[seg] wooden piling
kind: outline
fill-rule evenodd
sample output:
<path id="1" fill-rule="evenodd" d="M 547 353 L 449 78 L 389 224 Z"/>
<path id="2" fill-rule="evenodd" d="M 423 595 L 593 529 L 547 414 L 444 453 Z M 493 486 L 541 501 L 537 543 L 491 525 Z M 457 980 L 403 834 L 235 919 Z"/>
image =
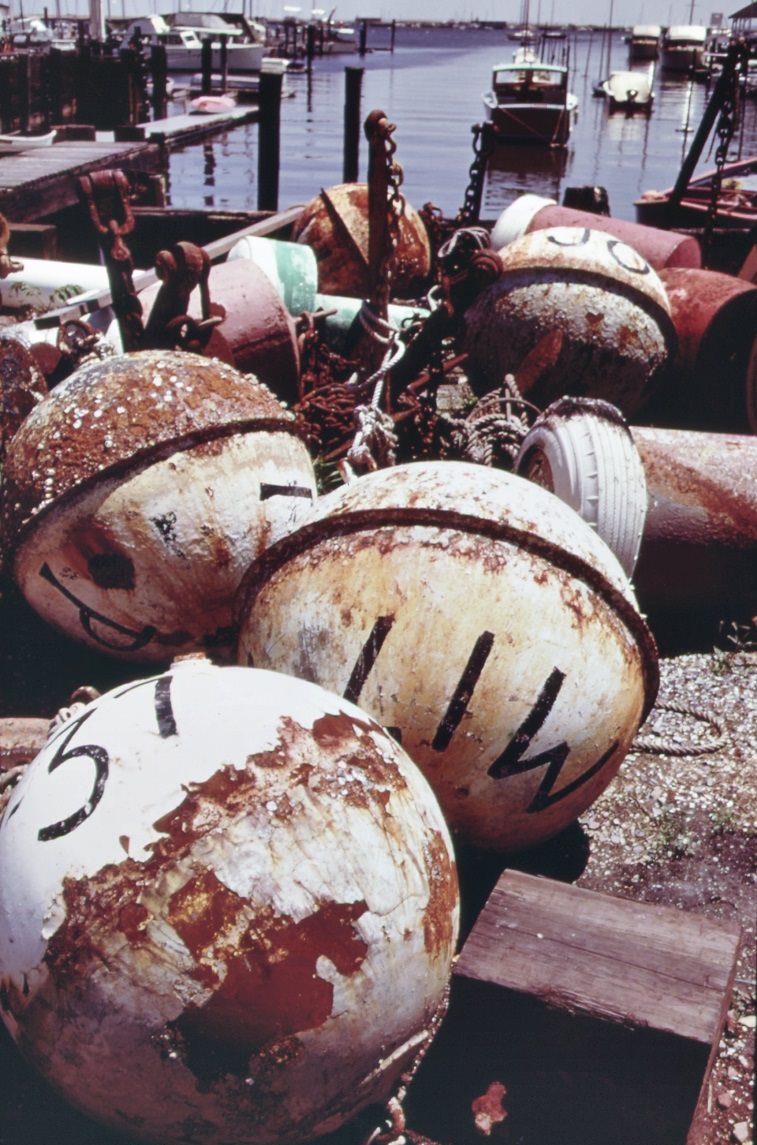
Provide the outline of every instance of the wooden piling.
<path id="1" fill-rule="evenodd" d="M 361 94 L 364 69 L 360 67 L 346 66 L 345 72 L 344 152 L 343 173 L 343 182 L 354 182 L 358 181 L 359 163 L 359 144 L 361 129 Z"/>
<path id="2" fill-rule="evenodd" d="M 202 75 L 201 90 L 203 95 L 207 95 L 211 93 L 212 89 L 212 42 L 209 37 L 203 37 L 201 51 L 201 71 Z"/>
<path id="3" fill-rule="evenodd" d="M 277 210 L 279 189 L 280 137 L 280 115 L 282 84 L 282 77 L 280 73 L 263 71 L 260 76 L 259 89 L 258 164 L 258 210 Z"/>
<path id="4" fill-rule="evenodd" d="M 153 82 L 153 90 L 151 100 L 153 119 L 166 119 L 167 111 L 167 61 L 165 44 L 162 39 L 151 47 L 151 57 L 150 64 Z"/>

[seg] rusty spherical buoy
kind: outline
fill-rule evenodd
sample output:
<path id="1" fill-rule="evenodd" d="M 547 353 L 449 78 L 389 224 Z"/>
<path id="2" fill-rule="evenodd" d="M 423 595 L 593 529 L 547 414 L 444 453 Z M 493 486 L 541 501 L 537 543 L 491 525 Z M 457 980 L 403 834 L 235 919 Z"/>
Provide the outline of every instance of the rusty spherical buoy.
<path id="1" fill-rule="evenodd" d="M 292 525 L 316 494 L 314 470 L 306 447 L 295 431 L 294 419 L 261 382 L 222 363 L 182 351 L 148 351 L 91 362 L 64 381 L 31 411 L 7 448 L 3 493 L 3 519 L 9 567 L 27 600 L 38 613 L 65 633 L 97 649 L 122 658 L 166 661 L 179 652 L 211 648 L 219 657 L 228 656 L 236 643 L 230 630 L 233 595 L 250 560 Z"/>
<path id="2" fill-rule="evenodd" d="M 628 418 L 648 401 L 667 371 L 675 349 L 675 331 L 664 286 L 648 262 L 630 246 L 608 234 L 583 228 L 561 227 L 530 232 L 500 250 L 504 271 L 496 282 L 481 293 L 465 315 L 466 341 L 470 362 L 470 381 L 479 395 L 499 386 L 506 373 L 513 372 L 522 392 L 542 408 L 565 394 L 601 398 L 617 406 Z"/>
<path id="3" fill-rule="evenodd" d="M 362 183 L 346 183 L 323 190 L 305 206 L 293 229 L 293 238 L 300 243 L 306 243 L 314 250 L 318 265 L 319 289 L 321 293 L 365 297 L 370 291 L 368 186 Z M 429 285 L 431 270 L 431 248 L 425 225 L 416 210 L 402 197 L 404 206 L 398 221 L 398 241 L 395 249 L 391 282 L 394 295 L 399 298 L 413 298 L 425 293 Z"/>
<path id="4" fill-rule="evenodd" d="M 440 809 L 426 780 L 388 733 L 361 710 L 309 683 L 249 668 L 215 667 L 201 657 L 174 663 L 167 673 L 112 690 L 60 726 L 13 792 L 0 828 L 0 974 L 4 1023 L 29 1061 L 74 1105 L 108 1126 L 165 1145 L 201 1139 L 207 1145 L 291 1145 L 334 1130 L 371 1102 L 383 1101 L 431 1037 L 444 1011 L 458 924 L 458 892 L 451 842 Z"/>
<path id="5" fill-rule="evenodd" d="M 251 565 L 238 592 L 239 660 L 309 678 L 357 702 L 395 734 L 432 783 L 453 832 L 469 844 L 508 852 L 538 843 L 571 823 L 611 781 L 654 699 L 657 686 L 657 654 L 652 636 L 639 614 L 630 585 L 615 556 L 587 523 L 552 493 L 512 474 L 462 462 L 414 463 L 370 474 L 322 498 L 308 519 Z"/>

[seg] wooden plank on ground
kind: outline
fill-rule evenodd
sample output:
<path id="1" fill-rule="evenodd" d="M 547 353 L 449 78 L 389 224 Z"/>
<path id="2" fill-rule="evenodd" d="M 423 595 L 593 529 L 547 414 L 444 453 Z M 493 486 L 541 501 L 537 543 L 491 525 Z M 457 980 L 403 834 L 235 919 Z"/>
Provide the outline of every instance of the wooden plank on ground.
<path id="1" fill-rule="evenodd" d="M 411 1128 L 434 1139 L 468 1145 L 480 1142 L 473 1111 L 487 1093 L 506 1117 L 508 1138 L 537 1145 L 696 1145 L 695 1114 L 712 1067 L 733 985 L 740 935 L 738 927 L 716 923 L 699 915 L 618 898 L 508 870 L 500 878 L 469 935 L 454 970 L 449 1012 L 411 1087 L 406 1106 Z"/>
<path id="2" fill-rule="evenodd" d="M 606 895 L 509 870 L 494 889 L 461 954 L 455 973 L 544 999 L 546 1003 L 589 1013 L 600 1019 L 659 1029 L 708 1045 L 719 1036 L 738 934 L 701 916 Z"/>

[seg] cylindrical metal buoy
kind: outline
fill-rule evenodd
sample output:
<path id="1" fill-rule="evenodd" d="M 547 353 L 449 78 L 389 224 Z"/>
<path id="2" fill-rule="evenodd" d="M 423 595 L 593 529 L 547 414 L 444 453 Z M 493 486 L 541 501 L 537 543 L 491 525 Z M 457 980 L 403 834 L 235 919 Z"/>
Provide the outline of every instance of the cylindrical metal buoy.
<path id="1" fill-rule="evenodd" d="M 494 249 L 499 249 L 527 233 L 555 227 L 582 227 L 603 232 L 633 247 L 656 271 L 666 267 L 702 267 L 701 247 L 695 237 L 569 207 L 560 205 L 554 200 L 529 193 L 519 197 L 501 213 L 492 230 L 491 243 Z"/>
<path id="2" fill-rule="evenodd" d="M 258 236 L 246 236 L 236 242 L 229 252 L 227 261 L 250 260 L 263 271 L 274 285 L 289 313 L 296 316 L 306 312 L 313 312 L 317 309 L 318 265 L 313 250 L 305 244 L 275 240 Z"/>
<path id="3" fill-rule="evenodd" d="M 480 294 L 465 315 L 465 336 L 471 385 L 478 395 L 500 386 L 506 373 L 513 372 L 522 392 L 542 408 L 566 394 L 601 398 L 617 406 L 627 418 L 647 403 L 664 376 L 675 349 L 675 334 L 664 286 L 653 268 L 631 247 L 597 230 L 567 227 L 536 231 L 501 249 L 503 268 L 500 277 Z"/>
<path id="4" fill-rule="evenodd" d="M 358 702 L 395 733 L 432 783 L 454 834 L 472 845 L 496 851 L 512 851 L 538 843 L 569 825 L 611 781 L 654 699 L 657 686 L 657 658 L 653 640 L 637 609 L 630 585 L 615 556 L 587 523 L 553 494 L 514 474 L 462 462 L 418 462 L 372 473 L 322 498 L 307 521 L 251 564 L 238 593 L 239 661 L 307 677 Z"/>
<path id="5" fill-rule="evenodd" d="M 368 297 L 371 286 L 369 279 L 369 239 L 368 186 L 362 183 L 347 183 L 322 190 L 303 210 L 293 229 L 294 239 L 313 248 L 318 264 L 319 288 L 322 293 L 361 297 Z M 431 271 L 431 248 L 426 228 L 420 216 L 404 198 L 404 208 L 398 219 L 399 234 L 393 260 L 392 289 L 395 297 L 412 299 L 424 294 L 428 288 Z"/>
<path id="6" fill-rule="evenodd" d="M 749 407 L 753 406 L 757 392 L 757 373 L 753 366 L 757 335 L 757 286 L 731 275 L 703 269 L 672 268 L 660 271 L 660 277 L 666 289 L 677 334 L 677 352 L 669 375 L 654 399 L 643 412 L 643 420 L 676 428 L 688 428 L 711 432 L 744 433 L 757 428 L 750 425 Z"/>
<path id="7" fill-rule="evenodd" d="M 168 661 L 176 652 L 209 649 L 222 658 L 231 654 L 235 641 L 231 629 L 232 597 L 249 562 L 268 544 L 290 528 L 317 495 L 313 464 L 291 416 L 261 382 L 219 362 L 181 351 L 148 351 L 91 362 L 56 387 L 33 409 L 11 441 L 6 458 L 2 506 L 8 565 L 27 600 L 41 616 L 70 636 L 101 651 L 126 659 Z"/>
<path id="8" fill-rule="evenodd" d="M 277 290 L 264 270 L 249 259 L 240 259 L 214 265 L 210 269 L 208 285 L 211 300 L 224 308 L 225 316 L 219 328 L 236 368 L 244 373 L 252 373 L 282 401 L 293 402 L 297 396 L 299 377 L 299 347 L 293 320 Z M 160 288 L 159 284 L 147 288 L 140 296 L 147 320 Z M 197 287 L 190 298 L 189 316 L 199 320 L 202 316 L 201 293 Z"/>
<path id="9" fill-rule="evenodd" d="M 450 836 L 431 788 L 400 746 L 365 712 L 314 685 L 280 675 L 189 658 L 161 675 L 115 688 L 61 725 L 14 790 L 0 826 L 0 970 L 3 1021 L 29 1061 L 74 1105 L 111 1128 L 137 1127 L 140 1140 L 169 1145 L 200 1139 L 207 1145 L 294 1145 L 335 1130 L 371 1102 L 384 1101 L 428 1041 L 443 1015 L 458 926 L 458 891 Z"/>
<path id="10" fill-rule="evenodd" d="M 688 617 L 687 626 L 694 630 L 704 618 L 707 623 L 757 617 L 757 437 L 632 426 L 632 436 L 643 462 L 649 497 L 646 522 L 634 582 L 642 608 L 651 615 Z"/>

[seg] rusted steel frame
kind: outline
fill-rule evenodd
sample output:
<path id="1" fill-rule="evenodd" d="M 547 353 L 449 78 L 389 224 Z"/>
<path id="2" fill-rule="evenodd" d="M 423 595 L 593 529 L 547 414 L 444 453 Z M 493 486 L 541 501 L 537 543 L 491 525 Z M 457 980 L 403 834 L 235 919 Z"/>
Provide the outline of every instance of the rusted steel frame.
<path id="1" fill-rule="evenodd" d="M 727 99 L 730 92 L 734 74 L 740 67 L 746 51 L 746 45 L 738 41 L 730 46 L 725 63 L 715 85 L 712 96 L 707 104 L 690 149 L 683 163 L 666 208 L 668 218 L 672 219 L 687 188 L 708 138 L 715 124 L 717 116 Z"/>

